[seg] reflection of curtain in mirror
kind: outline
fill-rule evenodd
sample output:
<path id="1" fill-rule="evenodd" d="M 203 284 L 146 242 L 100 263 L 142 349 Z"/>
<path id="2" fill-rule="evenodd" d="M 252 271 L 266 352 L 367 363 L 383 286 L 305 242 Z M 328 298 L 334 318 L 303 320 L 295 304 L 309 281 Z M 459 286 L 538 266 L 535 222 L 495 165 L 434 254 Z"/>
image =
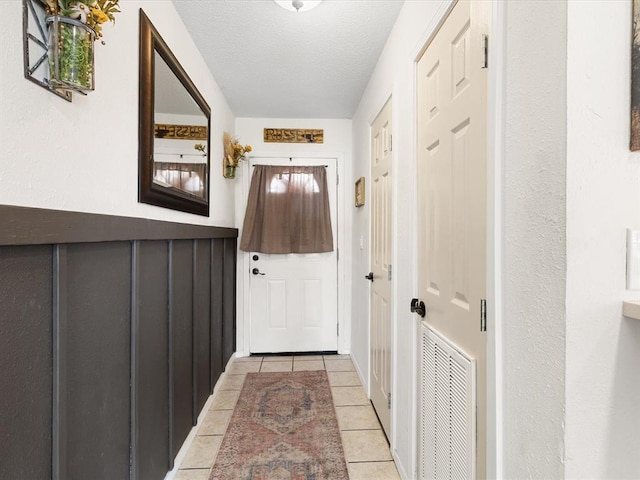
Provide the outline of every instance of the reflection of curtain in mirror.
<path id="1" fill-rule="evenodd" d="M 182 163 L 154 162 L 154 181 L 162 185 L 167 185 L 203 198 L 205 197 L 204 183 L 206 168 L 206 164 L 202 163 L 195 164 L 191 163 Z"/>
<path id="2" fill-rule="evenodd" d="M 294 253 L 316 253 L 333 251 L 333 244 L 326 173 L 326 168 L 322 166 L 302 167 L 257 165 L 253 173 L 240 246 L 240 250 L 279 254 Z"/>

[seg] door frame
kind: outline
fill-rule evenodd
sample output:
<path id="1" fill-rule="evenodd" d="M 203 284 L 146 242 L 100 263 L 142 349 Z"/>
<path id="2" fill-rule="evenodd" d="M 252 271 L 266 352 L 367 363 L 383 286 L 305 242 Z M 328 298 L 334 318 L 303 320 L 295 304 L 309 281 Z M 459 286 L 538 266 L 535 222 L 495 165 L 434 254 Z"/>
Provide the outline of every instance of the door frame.
<path id="1" fill-rule="evenodd" d="M 502 179 L 505 142 L 504 132 L 505 70 L 506 2 L 490 2 L 489 13 L 488 71 L 487 94 L 487 235 L 487 276 L 486 280 L 487 314 L 487 428 L 486 472 L 487 478 L 503 478 L 504 439 L 503 406 L 504 390 L 503 369 L 504 361 L 502 344 L 503 340 L 502 325 L 503 319 L 502 270 L 504 218 L 502 205 L 503 193 Z M 417 63 L 458 0 L 442 0 L 440 6 L 412 52 L 413 114 L 414 123 L 412 145 L 415 172 L 418 150 Z M 414 471 L 417 467 L 417 448 L 418 383 L 420 351 L 417 340 L 413 346 L 414 363 L 416 367 L 413 396 L 417 400 L 413 406 L 413 427 L 412 438 L 415 443 L 413 463 Z M 417 254 L 417 231 L 414 227 L 413 233 L 414 259 Z M 417 205 L 418 187 L 417 180 L 414 186 L 414 205 Z M 414 293 L 418 291 L 417 270 L 414 270 Z M 419 321 L 415 320 L 415 338 L 419 339 Z M 414 223 L 418 220 L 415 212 Z"/>
<path id="2" fill-rule="evenodd" d="M 347 282 L 346 258 L 348 258 L 347 246 L 351 236 L 346 230 L 345 219 L 345 188 L 346 182 L 344 159 L 344 154 L 332 152 L 323 153 L 315 152 L 263 152 L 254 149 L 250 157 L 263 158 L 292 158 L 336 159 L 337 173 L 339 181 L 337 186 L 336 219 L 337 231 L 335 235 L 334 242 L 339 252 L 337 262 L 337 316 L 339 332 L 337 345 L 339 354 L 349 354 L 351 339 L 351 326 L 350 317 L 347 313 L 351 307 L 349 295 L 345 294 Z M 250 336 L 250 298 L 248 293 L 250 288 L 249 253 L 238 249 L 237 268 L 238 287 L 237 292 L 237 309 L 236 320 L 237 340 L 236 357 L 249 356 Z M 236 173 L 236 221 L 239 231 L 239 239 L 242 234 L 242 228 L 251 178 L 250 162 L 242 162 Z"/>

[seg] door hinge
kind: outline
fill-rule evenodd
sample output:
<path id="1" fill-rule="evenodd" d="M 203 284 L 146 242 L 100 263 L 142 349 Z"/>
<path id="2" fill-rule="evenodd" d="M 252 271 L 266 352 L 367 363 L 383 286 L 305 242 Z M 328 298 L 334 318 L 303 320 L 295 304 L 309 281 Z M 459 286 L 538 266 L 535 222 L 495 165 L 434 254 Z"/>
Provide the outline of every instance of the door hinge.
<path id="1" fill-rule="evenodd" d="M 336 173 L 336 185 L 339 185 L 339 175 L 340 174 Z"/>
<path id="2" fill-rule="evenodd" d="M 391 281 L 392 279 L 392 265 L 389 265 L 388 268 L 388 280 Z"/>
<path id="3" fill-rule="evenodd" d="M 339 323 L 336 324 L 337 330 L 337 336 L 339 336 Z"/>
<path id="4" fill-rule="evenodd" d="M 390 133 L 389 138 L 389 150 L 390 152 L 393 151 L 393 137 Z"/>
<path id="5" fill-rule="evenodd" d="M 484 34 L 482 34 L 481 38 L 482 59 L 481 68 L 484 69 L 488 68 L 488 35 Z"/>
<path id="6" fill-rule="evenodd" d="M 388 396 L 388 409 L 392 408 L 391 407 L 391 394 L 389 391 Z"/>
<path id="7" fill-rule="evenodd" d="M 339 261 L 339 248 L 337 248 L 336 251 L 337 257 L 337 261 Z"/>
<path id="8" fill-rule="evenodd" d="M 487 324 L 486 325 L 487 320 L 486 303 L 486 299 L 481 299 L 480 304 L 480 331 L 482 332 L 486 332 Z"/>

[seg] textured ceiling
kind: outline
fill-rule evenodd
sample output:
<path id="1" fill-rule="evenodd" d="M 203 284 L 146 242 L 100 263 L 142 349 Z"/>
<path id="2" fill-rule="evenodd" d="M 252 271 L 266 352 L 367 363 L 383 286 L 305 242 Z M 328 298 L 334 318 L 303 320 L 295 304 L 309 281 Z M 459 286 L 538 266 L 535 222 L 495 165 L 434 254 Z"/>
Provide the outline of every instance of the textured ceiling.
<path id="1" fill-rule="evenodd" d="M 402 5 L 404 0 L 325 0 L 317 7 L 306 12 L 295 13 L 283 9 L 270 0 L 173 0 L 176 8 L 219 85 L 234 114 L 239 117 L 304 118 L 351 118 Z"/>

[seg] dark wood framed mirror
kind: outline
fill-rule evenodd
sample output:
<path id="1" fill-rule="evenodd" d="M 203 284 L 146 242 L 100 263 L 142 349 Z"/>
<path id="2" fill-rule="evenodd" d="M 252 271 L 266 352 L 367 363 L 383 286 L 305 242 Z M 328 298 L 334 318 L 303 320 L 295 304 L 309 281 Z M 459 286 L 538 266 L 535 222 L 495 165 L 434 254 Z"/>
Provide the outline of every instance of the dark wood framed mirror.
<path id="1" fill-rule="evenodd" d="M 140 8 L 139 123 L 139 202 L 205 216 L 209 216 L 210 181 L 210 136 L 211 114 L 210 107 L 144 12 Z"/>

